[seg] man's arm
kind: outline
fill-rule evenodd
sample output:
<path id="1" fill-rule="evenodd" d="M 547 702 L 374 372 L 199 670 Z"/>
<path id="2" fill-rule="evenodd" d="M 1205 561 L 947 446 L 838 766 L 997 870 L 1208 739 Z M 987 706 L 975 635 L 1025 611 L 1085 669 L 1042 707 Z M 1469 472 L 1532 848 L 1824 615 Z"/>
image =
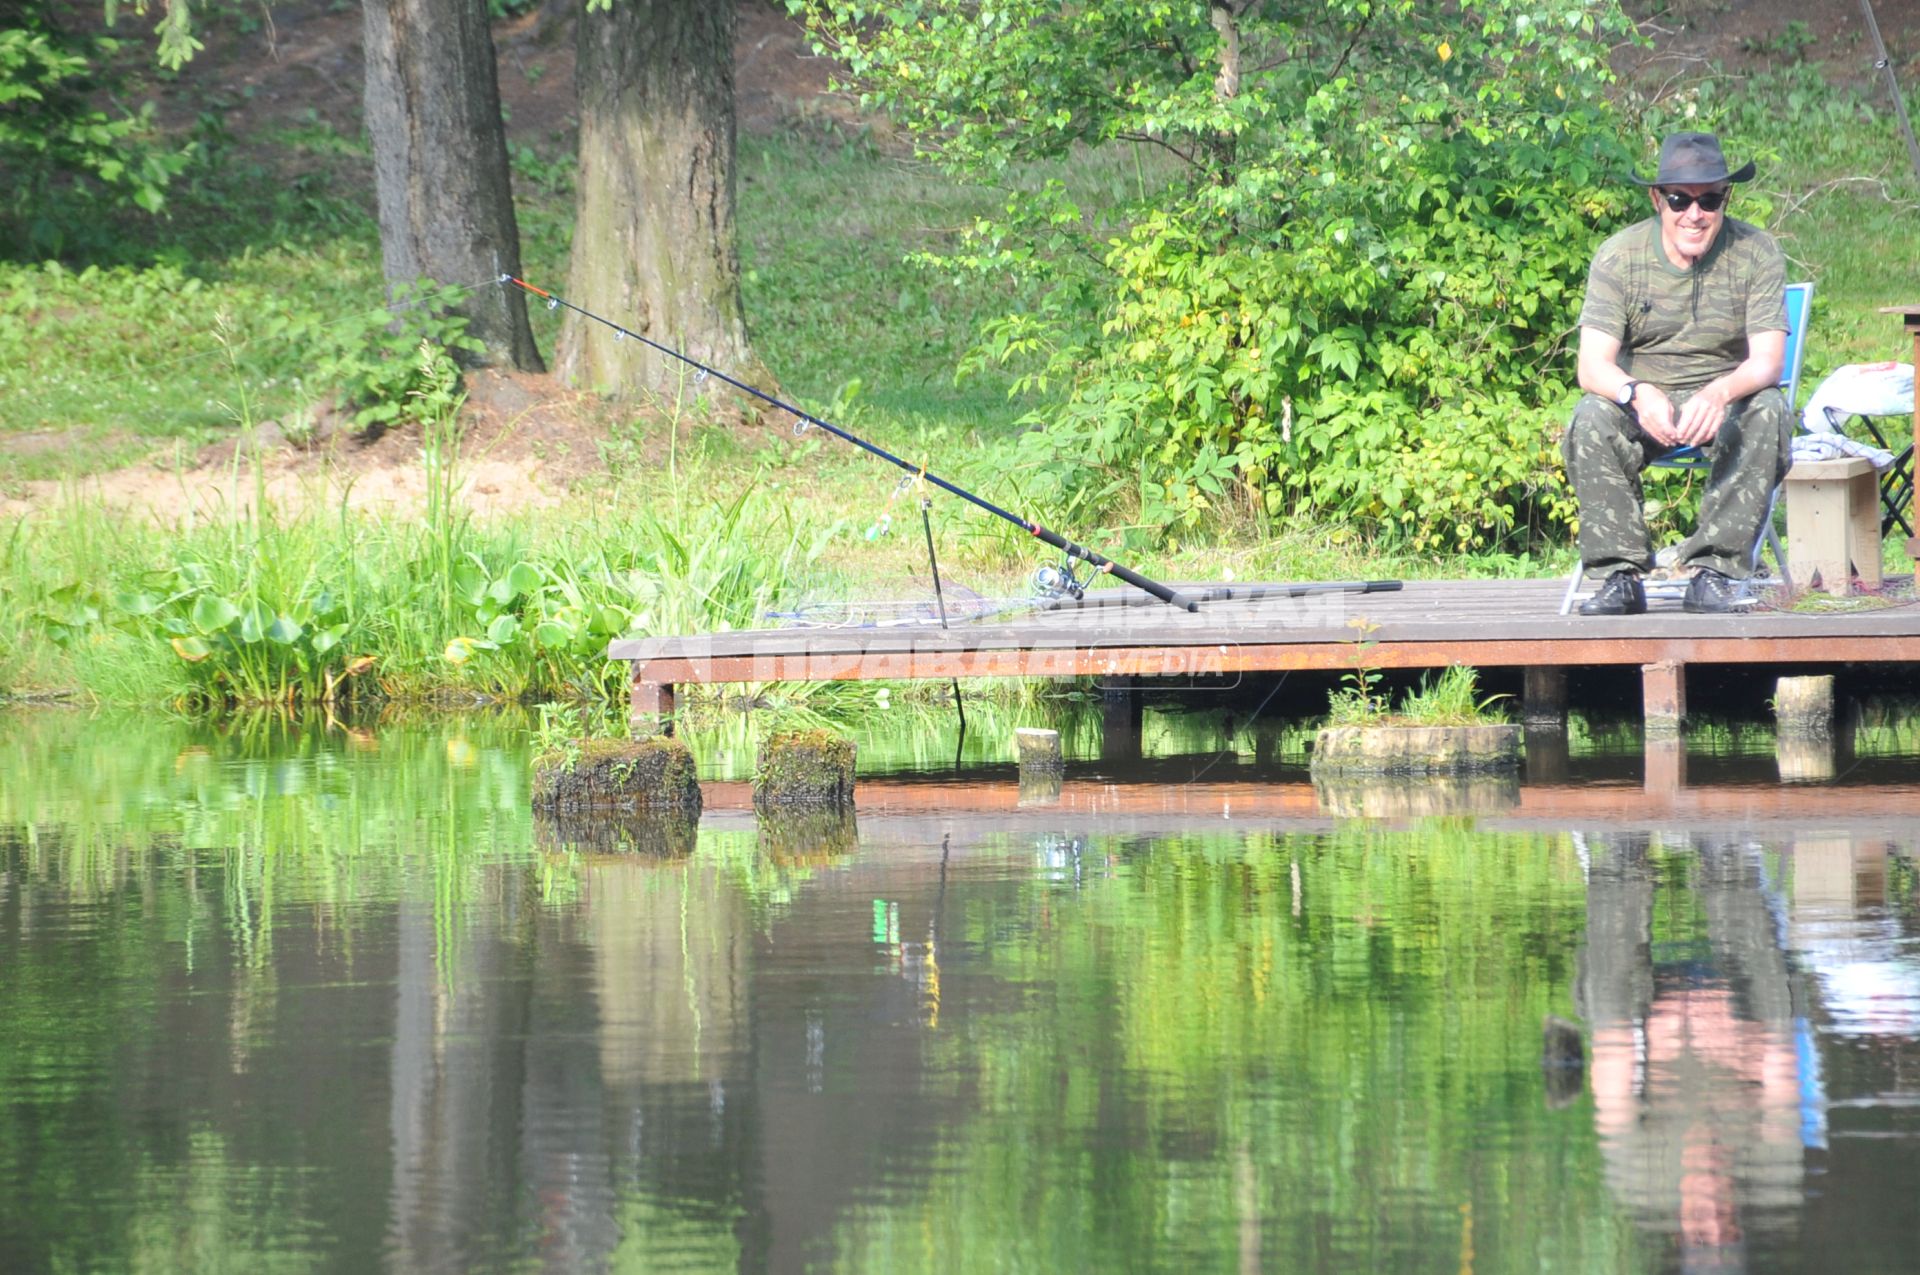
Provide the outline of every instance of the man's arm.
<path id="1" fill-rule="evenodd" d="M 1778 384 L 1784 360 L 1787 334 L 1783 330 L 1749 333 L 1747 358 L 1733 370 L 1702 387 L 1683 407 L 1674 426 L 1677 441 L 1685 445 L 1704 443 L 1715 436 L 1730 404 Z"/>
<path id="2" fill-rule="evenodd" d="M 1576 378 L 1581 389 L 1617 402 L 1620 393 L 1632 378 L 1617 362 L 1623 345 L 1621 339 L 1596 328 L 1581 327 Z M 1658 442 L 1667 446 L 1677 445 L 1672 404 L 1662 389 L 1642 380 L 1636 390 L 1632 408 L 1642 429 Z"/>

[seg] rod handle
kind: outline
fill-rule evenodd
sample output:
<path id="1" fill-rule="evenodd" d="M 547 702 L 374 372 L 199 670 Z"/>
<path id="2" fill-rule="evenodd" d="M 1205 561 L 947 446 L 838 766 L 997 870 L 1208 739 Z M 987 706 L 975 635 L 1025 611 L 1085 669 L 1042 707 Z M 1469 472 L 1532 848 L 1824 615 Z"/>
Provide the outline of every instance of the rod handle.
<path id="1" fill-rule="evenodd" d="M 1037 523 L 1028 522 L 1027 527 L 1032 535 L 1069 556 L 1085 562 L 1102 572 L 1110 574 L 1167 604 L 1189 612 L 1198 611 L 1198 604 L 1186 598 L 1167 586 L 1142 575 L 1105 557 L 1092 549 L 1073 543 L 1058 533 Z"/>

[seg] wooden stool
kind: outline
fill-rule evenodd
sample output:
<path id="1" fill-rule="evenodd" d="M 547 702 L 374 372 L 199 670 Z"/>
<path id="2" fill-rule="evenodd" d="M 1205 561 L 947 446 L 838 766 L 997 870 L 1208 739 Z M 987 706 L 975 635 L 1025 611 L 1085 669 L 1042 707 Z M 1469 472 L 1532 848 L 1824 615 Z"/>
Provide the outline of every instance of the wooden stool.
<path id="1" fill-rule="evenodd" d="M 1851 576 L 1856 570 L 1864 587 L 1877 588 L 1882 580 L 1878 477 L 1871 463 L 1861 458 L 1794 462 L 1785 479 L 1790 557 L 1796 579 L 1810 585 L 1816 571 L 1827 593 L 1843 597 L 1851 592 Z"/>

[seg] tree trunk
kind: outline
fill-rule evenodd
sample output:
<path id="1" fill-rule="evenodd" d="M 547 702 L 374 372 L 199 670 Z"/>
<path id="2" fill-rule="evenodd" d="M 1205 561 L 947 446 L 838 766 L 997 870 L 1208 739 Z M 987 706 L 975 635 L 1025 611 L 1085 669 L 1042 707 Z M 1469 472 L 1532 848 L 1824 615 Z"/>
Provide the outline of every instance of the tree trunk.
<path id="1" fill-rule="evenodd" d="M 735 216 L 734 4 L 727 0 L 615 0 L 610 9 L 580 14 L 577 70 L 581 151 L 568 299 L 654 341 L 670 346 L 749 384 L 771 384 L 749 345 L 741 302 Z M 696 392 L 686 365 L 570 313 L 558 339 L 556 360 L 561 377 L 574 386 L 620 396 L 656 393 L 677 397 Z"/>
<path id="2" fill-rule="evenodd" d="M 513 205 L 493 46 L 485 0 L 364 0 L 365 119 L 373 150 L 384 273 L 391 294 L 425 276 L 443 285 L 484 284 L 453 310 L 469 319 L 469 332 L 486 347 L 475 361 L 537 371 L 543 367 L 529 327 L 522 293 L 492 284 L 503 273 L 520 274 L 519 234 Z"/>

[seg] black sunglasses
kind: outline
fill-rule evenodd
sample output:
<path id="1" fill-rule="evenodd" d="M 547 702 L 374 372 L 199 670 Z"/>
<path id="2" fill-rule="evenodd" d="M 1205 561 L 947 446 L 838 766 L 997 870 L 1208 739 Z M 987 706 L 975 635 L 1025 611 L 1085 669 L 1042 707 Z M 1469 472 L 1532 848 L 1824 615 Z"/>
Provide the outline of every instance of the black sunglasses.
<path id="1" fill-rule="evenodd" d="M 1681 191 L 1671 190 L 1664 190 L 1660 192 L 1669 210 L 1676 214 L 1684 212 L 1696 202 L 1704 212 L 1711 213 L 1718 211 L 1724 206 L 1730 194 L 1730 190 L 1722 189 L 1704 193 L 1696 196 Z"/>

